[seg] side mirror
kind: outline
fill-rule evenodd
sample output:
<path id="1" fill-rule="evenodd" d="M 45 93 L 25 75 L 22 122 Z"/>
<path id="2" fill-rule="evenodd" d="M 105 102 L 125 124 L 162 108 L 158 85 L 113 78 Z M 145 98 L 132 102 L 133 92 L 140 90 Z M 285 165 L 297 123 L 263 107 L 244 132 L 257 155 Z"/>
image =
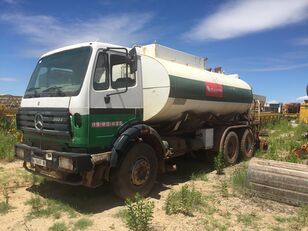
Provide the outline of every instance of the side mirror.
<path id="1" fill-rule="evenodd" d="M 137 52 L 135 47 L 133 48 L 129 51 L 130 66 L 130 70 L 131 74 L 135 73 L 137 70 Z"/>

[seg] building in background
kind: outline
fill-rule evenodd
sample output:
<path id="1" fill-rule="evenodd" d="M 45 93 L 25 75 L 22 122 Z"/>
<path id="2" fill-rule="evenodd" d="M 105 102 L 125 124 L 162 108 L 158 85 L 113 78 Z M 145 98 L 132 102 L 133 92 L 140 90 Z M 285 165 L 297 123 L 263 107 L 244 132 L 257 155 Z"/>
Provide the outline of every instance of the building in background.
<path id="1" fill-rule="evenodd" d="M 283 103 L 275 101 L 269 101 L 271 102 L 266 102 L 264 106 L 264 110 L 265 112 L 278 113 L 282 113 Z"/>

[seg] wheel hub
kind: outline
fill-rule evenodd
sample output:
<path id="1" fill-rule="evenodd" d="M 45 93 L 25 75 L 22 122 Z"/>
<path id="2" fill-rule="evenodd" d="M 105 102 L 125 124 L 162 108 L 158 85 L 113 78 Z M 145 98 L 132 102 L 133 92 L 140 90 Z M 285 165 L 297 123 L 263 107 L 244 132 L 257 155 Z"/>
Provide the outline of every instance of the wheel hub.
<path id="1" fill-rule="evenodd" d="M 143 184 L 148 180 L 150 173 L 150 166 L 149 162 L 145 159 L 139 159 L 133 164 L 131 174 L 131 180 L 133 184 L 138 186 Z"/>
<path id="2" fill-rule="evenodd" d="M 231 159 L 235 154 L 235 148 L 236 150 L 235 140 L 233 139 L 231 139 L 227 147 L 228 149 L 228 155 Z"/>

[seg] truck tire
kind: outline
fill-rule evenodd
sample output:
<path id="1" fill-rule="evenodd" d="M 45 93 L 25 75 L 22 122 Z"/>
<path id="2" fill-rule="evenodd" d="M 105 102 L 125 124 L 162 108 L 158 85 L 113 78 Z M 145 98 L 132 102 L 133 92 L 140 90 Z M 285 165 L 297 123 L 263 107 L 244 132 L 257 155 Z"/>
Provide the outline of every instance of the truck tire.
<path id="1" fill-rule="evenodd" d="M 227 135 L 224 141 L 223 152 L 224 156 L 224 160 L 227 165 L 232 165 L 236 163 L 239 155 L 239 140 L 237 135 L 234 131 L 230 131 Z"/>
<path id="2" fill-rule="evenodd" d="M 142 196 L 149 194 L 154 185 L 157 175 L 158 161 L 155 152 L 152 147 L 144 143 L 138 143 L 133 146 L 123 157 L 119 162 L 115 169 L 114 176 L 112 180 L 113 190 L 120 198 L 124 199 L 129 198 L 133 198 L 137 192 Z"/>
<path id="3" fill-rule="evenodd" d="M 242 157 L 246 160 L 252 158 L 254 154 L 255 144 L 254 137 L 252 132 L 251 129 L 246 129 L 243 134 L 241 141 L 240 149 Z"/>

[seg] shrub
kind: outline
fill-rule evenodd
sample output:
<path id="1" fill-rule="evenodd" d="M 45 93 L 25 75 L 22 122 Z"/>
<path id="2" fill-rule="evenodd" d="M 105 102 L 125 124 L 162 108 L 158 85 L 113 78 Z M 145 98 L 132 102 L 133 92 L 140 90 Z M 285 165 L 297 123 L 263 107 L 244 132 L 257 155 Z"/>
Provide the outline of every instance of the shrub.
<path id="1" fill-rule="evenodd" d="M 299 224 L 303 227 L 307 227 L 308 225 L 308 205 L 304 205 L 306 206 L 302 206 L 299 210 L 297 216 L 297 220 Z"/>
<path id="2" fill-rule="evenodd" d="M 224 169 L 225 165 L 224 164 L 224 160 L 223 153 L 221 152 L 219 152 L 217 156 L 214 159 L 214 167 L 217 173 L 218 174 L 220 175 L 224 173 Z"/>
<path id="3" fill-rule="evenodd" d="M 14 148 L 13 150 L 14 145 L 17 141 L 17 139 L 13 136 L 9 134 L 7 134 L 2 130 L 0 128 L 0 160 L 13 161 L 14 159 Z"/>
<path id="4" fill-rule="evenodd" d="M 268 140 L 269 147 L 266 153 L 260 154 L 260 157 L 267 159 L 275 160 L 280 161 L 284 161 L 296 163 L 301 162 L 301 156 L 295 154 L 295 150 L 299 148 L 303 144 L 306 142 L 303 135 L 306 130 L 307 132 L 307 125 L 301 124 L 296 125 L 298 126 L 293 126 L 285 119 L 279 120 L 279 122 L 267 125 L 266 129 L 270 130 L 270 136 Z"/>
<path id="5" fill-rule="evenodd" d="M 78 220 L 74 225 L 74 230 L 84 230 L 93 225 L 93 222 L 90 220 L 86 218 L 82 218 Z"/>
<path id="6" fill-rule="evenodd" d="M 205 172 L 200 171 L 198 172 L 191 173 L 193 174 L 191 175 L 190 179 L 194 181 L 199 180 L 204 181 L 208 181 L 207 173 Z"/>
<path id="7" fill-rule="evenodd" d="M 74 209 L 68 205 L 58 200 L 50 200 L 52 199 L 45 200 L 41 199 L 39 195 L 35 193 L 25 204 L 29 205 L 31 206 L 31 210 L 27 217 L 29 218 L 27 219 L 32 219 L 42 217 L 48 217 L 52 216 L 57 219 L 60 218 L 62 212 L 69 213 L 67 214 L 71 217 L 75 217 L 76 213 Z"/>
<path id="8" fill-rule="evenodd" d="M 25 203 L 29 205 L 30 205 L 33 212 L 35 213 L 39 213 L 42 208 L 43 208 L 44 204 L 43 200 L 40 197 L 37 193 L 35 193 L 31 195 L 31 199 L 30 199 Z"/>
<path id="9" fill-rule="evenodd" d="M 227 181 L 226 180 L 222 180 L 224 181 L 221 181 L 220 190 L 221 194 L 223 197 L 227 197 L 229 196 L 228 185 Z"/>
<path id="10" fill-rule="evenodd" d="M 57 222 L 47 230 L 52 231 L 67 231 L 68 229 L 67 225 L 63 222 Z"/>
<path id="11" fill-rule="evenodd" d="M 4 202 L 0 202 L 0 214 L 4 214 L 8 213 L 8 212 L 10 209 L 10 205 L 8 203 Z"/>
<path id="12" fill-rule="evenodd" d="M 11 206 L 9 204 L 9 193 L 8 188 L 6 184 L 4 184 L 3 187 L 3 191 L 2 193 L 4 197 L 5 201 L 1 202 L 0 203 L 0 214 L 4 214 L 8 213 L 8 212 L 11 208 Z"/>
<path id="13" fill-rule="evenodd" d="M 249 186 L 247 172 L 247 166 L 240 166 L 240 167 L 235 169 L 232 174 L 231 179 L 232 183 L 235 188 L 246 190 L 249 189 Z"/>
<path id="14" fill-rule="evenodd" d="M 165 203 L 165 210 L 168 215 L 180 213 L 185 214 L 183 215 L 193 216 L 193 212 L 198 209 L 198 208 L 204 204 L 204 201 L 201 192 L 197 191 L 194 187 L 190 189 L 187 185 L 183 185 L 179 191 L 172 191 L 169 193 Z"/>
<path id="15" fill-rule="evenodd" d="M 126 207 L 126 209 L 123 217 L 127 227 L 131 230 L 136 231 L 145 231 L 150 229 L 150 225 L 153 218 L 154 202 L 152 202 L 148 201 L 143 198 L 137 193 L 134 198 L 133 200 L 128 199 L 125 201 Z"/>
<path id="16" fill-rule="evenodd" d="M 260 218 L 258 217 L 257 217 L 255 213 L 251 212 L 253 213 L 249 213 L 247 214 L 241 213 L 237 215 L 237 221 L 244 224 L 246 226 L 254 226 L 256 225 L 256 221 Z"/>
<path id="17" fill-rule="evenodd" d="M 300 163 L 301 161 L 301 159 L 296 155 L 292 153 L 293 154 L 288 155 L 285 159 L 287 162 L 296 163 Z"/>

